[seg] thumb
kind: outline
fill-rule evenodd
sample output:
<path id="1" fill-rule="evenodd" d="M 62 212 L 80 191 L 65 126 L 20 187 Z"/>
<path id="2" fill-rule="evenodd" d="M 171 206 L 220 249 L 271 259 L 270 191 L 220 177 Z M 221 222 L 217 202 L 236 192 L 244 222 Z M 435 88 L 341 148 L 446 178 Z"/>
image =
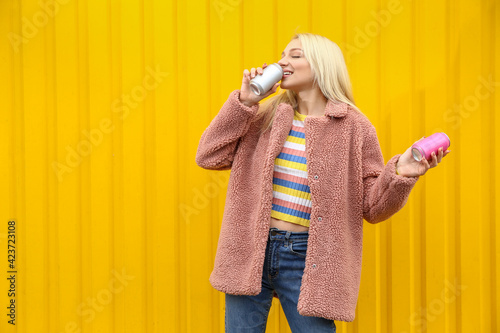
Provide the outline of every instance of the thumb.
<path id="1" fill-rule="evenodd" d="M 249 83 L 251 79 L 250 77 L 250 73 L 246 68 L 243 73 L 244 74 L 242 80 L 243 83 Z"/>
<path id="2" fill-rule="evenodd" d="M 425 138 L 425 136 L 424 136 L 420 139 L 419 139 L 413 143 L 416 143 L 421 140 Z"/>
<path id="3" fill-rule="evenodd" d="M 278 87 L 279 87 L 280 83 L 279 82 L 275 84 L 274 85 L 266 94 L 265 94 L 263 98 L 265 98 L 270 95 L 276 92 Z"/>

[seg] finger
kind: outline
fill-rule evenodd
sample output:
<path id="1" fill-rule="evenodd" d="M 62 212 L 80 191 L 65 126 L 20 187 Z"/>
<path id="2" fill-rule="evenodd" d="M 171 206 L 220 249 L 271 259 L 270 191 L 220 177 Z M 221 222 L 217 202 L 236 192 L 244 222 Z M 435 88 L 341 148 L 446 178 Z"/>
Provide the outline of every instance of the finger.
<path id="1" fill-rule="evenodd" d="M 257 73 L 261 75 L 263 74 L 263 69 L 260 67 L 257 68 Z"/>
<path id="2" fill-rule="evenodd" d="M 429 163 L 427 159 L 423 158 L 422 161 L 425 161 L 422 163 L 426 166 L 425 167 L 427 171 L 430 167 Z"/>
<path id="3" fill-rule="evenodd" d="M 430 167 L 435 167 L 437 164 L 437 157 L 435 153 L 436 152 L 432 152 L 432 161 L 430 165 L 432 166 Z"/>
<path id="4" fill-rule="evenodd" d="M 244 76 L 243 74 L 243 82 L 248 81 L 250 78 L 250 73 L 248 69 L 245 69 L 243 72 Z"/>
<path id="5" fill-rule="evenodd" d="M 267 67 L 268 66 L 267 63 L 264 63 L 262 67 L 263 69 Z"/>
<path id="6" fill-rule="evenodd" d="M 437 159 L 437 160 L 438 165 L 441 161 L 443 155 L 442 148 L 441 146 L 438 150 Z"/>
<path id="7" fill-rule="evenodd" d="M 251 68 L 251 78 L 254 78 L 256 74 L 254 73 L 256 73 L 256 69 L 255 68 Z"/>

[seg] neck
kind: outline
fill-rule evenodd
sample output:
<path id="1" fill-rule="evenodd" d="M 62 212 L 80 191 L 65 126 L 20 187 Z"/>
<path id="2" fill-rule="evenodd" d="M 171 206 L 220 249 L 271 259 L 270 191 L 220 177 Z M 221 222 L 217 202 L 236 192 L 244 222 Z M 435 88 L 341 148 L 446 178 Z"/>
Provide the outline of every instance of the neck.
<path id="1" fill-rule="evenodd" d="M 306 90 L 297 93 L 298 112 L 305 115 L 319 116 L 323 116 L 326 106 L 328 100 L 321 92 L 319 88 L 314 89 Z"/>

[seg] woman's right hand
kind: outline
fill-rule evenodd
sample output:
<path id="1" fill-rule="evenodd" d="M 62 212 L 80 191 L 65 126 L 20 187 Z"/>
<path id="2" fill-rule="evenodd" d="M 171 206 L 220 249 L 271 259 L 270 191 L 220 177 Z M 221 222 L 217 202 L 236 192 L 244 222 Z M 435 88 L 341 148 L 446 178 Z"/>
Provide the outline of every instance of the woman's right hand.
<path id="1" fill-rule="evenodd" d="M 246 69 L 244 70 L 243 75 L 242 84 L 240 92 L 240 101 L 244 104 L 250 107 L 256 104 L 261 100 L 276 92 L 281 82 L 276 83 L 266 94 L 262 95 L 257 95 L 253 93 L 250 87 L 250 80 L 254 78 L 257 75 L 262 75 L 263 71 L 268 65 L 264 63 L 263 67 L 253 68 L 249 71 Z"/>

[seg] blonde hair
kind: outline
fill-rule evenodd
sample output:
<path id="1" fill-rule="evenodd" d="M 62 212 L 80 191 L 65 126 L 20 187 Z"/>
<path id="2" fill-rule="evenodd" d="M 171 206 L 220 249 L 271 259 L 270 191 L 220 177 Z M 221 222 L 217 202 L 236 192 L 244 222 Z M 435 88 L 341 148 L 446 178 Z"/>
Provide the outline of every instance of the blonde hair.
<path id="1" fill-rule="evenodd" d="M 351 85 L 348 72 L 342 52 L 338 45 L 324 36 L 308 33 L 296 33 L 291 40 L 295 39 L 299 39 L 302 45 L 304 52 L 304 56 L 309 63 L 314 77 L 314 84 L 318 86 L 325 97 L 329 100 L 346 103 L 362 114 L 362 112 L 356 106 L 353 98 Z M 263 102 L 258 111 L 258 119 L 264 118 L 260 129 L 261 133 L 271 128 L 275 115 L 277 107 L 280 103 L 285 103 L 291 105 L 294 109 L 297 108 L 297 97 L 296 93 L 290 90 L 285 90 L 284 92 L 274 96 Z"/>

